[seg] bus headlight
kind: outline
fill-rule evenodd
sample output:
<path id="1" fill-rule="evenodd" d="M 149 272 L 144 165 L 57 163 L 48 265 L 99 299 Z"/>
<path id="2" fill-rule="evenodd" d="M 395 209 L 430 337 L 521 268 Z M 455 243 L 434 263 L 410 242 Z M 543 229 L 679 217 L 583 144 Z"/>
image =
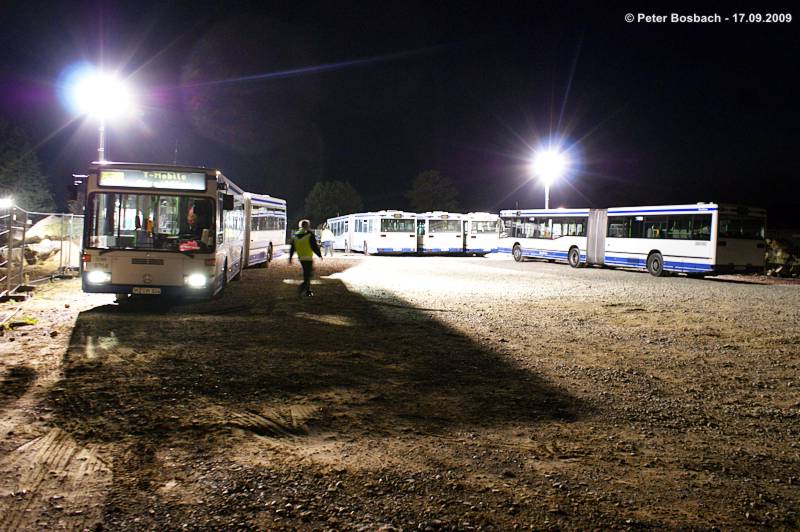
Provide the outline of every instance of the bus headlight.
<path id="1" fill-rule="evenodd" d="M 92 284 L 101 284 L 109 282 L 111 280 L 111 276 L 109 273 L 99 270 L 92 270 L 87 273 L 87 281 Z"/>
<path id="2" fill-rule="evenodd" d="M 188 287 L 193 288 L 204 288 L 207 282 L 207 278 L 204 274 L 198 273 L 193 274 L 189 275 L 185 278 L 185 283 Z"/>

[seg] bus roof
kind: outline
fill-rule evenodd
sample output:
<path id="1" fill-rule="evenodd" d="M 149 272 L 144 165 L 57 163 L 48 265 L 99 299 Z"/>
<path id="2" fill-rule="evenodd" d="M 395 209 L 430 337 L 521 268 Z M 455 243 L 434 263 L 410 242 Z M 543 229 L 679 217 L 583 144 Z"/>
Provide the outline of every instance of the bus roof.
<path id="1" fill-rule="evenodd" d="M 635 214 L 655 214 L 705 212 L 711 212 L 719 210 L 721 208 L 718 204 L 712 203 L 700 203 L 693 204 L 665 205 L 654 205 L 623 207 L 610 207 L 605 210 L 610 215 Z M 538 209 L 516 210 L 504 210 L 500 213 L 502 217 L 547 215 L 548 216 L 587 216 L 591 209 L 585 208 L 574 209 L 561 208 L 557 209 Z M 731 207 L 735 210 L 741 210 L 741 207 Z M 759 210 L 751 208 L 754 213 Z"/>
<path id="2" fill-rule="evenodd" d="M 713 203 L 704 203 L 700 202 L 695 204 L 661 205 L 636 206 L 630 207 L 608 207 L 608 214 L 635 213 L 651 213 L 655 214 L 660 213 L 710 212 L 718 209 L 718 205 Z"/>
<path id="3" fill-rule="evenodd" d="M 574 209 L 561 208 L 557 209 L 535 209 L 513 210 L 503 210 L 499 213 L 501 217 L 526 216 L 546 215 L 553 216 L 588 216 L 590 209 Z"/>
<path id="4" fill-rule="evenodd" d="M 273 197 L 269 195 L 264 194 L 246 193 L 254 204 L 261 204 L 275 206 L 279 206 L 286 207 L 286 200 L 281 199 Z"/>
<path id="5" fill-rule="evenodd" d="M 497 213 L 479 212 L 471 212 L 464 215 L 464 219 L 465 218 L 472 220 L 495 220 L 500 217 Z"/>
<path id="6" fill-rule="evenodd" d="M 433 219 L 453 219 L 457 220 L 461 219 L 466 215 L 459 213 L 455 213 L 443 211 L 431 211 L 418 214 L 418 217 L 422 218 Z"/>
<path id="7" fill-rule="evenodd" d="M 146 169 L 148 170 L 164 170 L 188 172 L 193 172 L 223 175 L 218 169 L 199 166 L 180 165 L 172 164 L 146 163 L 106 161 L 101 162 L 95 161 L 89 166 L 93 169 L 114 168 Z"/>
<path id="8" fill-rule="evenodd" d="M 371 216 L 376 217 L 406 218 L 415 219 L 418 215 L 415 213 L 405 211 L 393 210 L 382 210 L 378 211 L 355 213 L 329 218 L 328 221 L 336 221 L 356 216 L 361 217 Z"/>

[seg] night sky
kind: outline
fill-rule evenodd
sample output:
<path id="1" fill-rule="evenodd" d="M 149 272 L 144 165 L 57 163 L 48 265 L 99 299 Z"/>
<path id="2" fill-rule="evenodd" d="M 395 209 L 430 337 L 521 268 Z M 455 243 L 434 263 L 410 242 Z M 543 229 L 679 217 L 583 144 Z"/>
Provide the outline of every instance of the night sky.
<path id="1" fill-rule="evenodd" d="M 665 24 L 626 23 L 625 13 L 791 13 L 793 8 L 761 2 L 735 8 L 729 3 L 647 6 L 643 3 L 486 2 L 283 2 L 10 2 L 2 5 L 3 30 L 0 34 L 0 114 L 27 130 L 59 198 L 71 173 L 83 171 L 96 156 L 96 123 L 71 116 L 58 96 L 66 69 L 83 61 L 121 70 L 136 87 L 141 109 L 137 119 L 108 124 L 109 156 L 111 160 L 162 162 L 178 163 L 218 167 L 245 189 L 287 198 L 293 218 L 313 184 L 320 179 L 347 180 L 361 193 L 368 209 L 407 207 L 404 193 L 418 172 L 434 168 L 456 181 L 465 210 L 543 207 L 543 189 L 529 178 L 528 161 L 532 149 L 551 137 L 564 139 L 577 163 L 567 181 L 553 186 L 552 206 L 617 206 L 715 201 L 767 206 L 772 227 L 800 227 L 790 216 L 800 214 L 800 134 L 798 106 L 800 8 L 791 24 Z"/>

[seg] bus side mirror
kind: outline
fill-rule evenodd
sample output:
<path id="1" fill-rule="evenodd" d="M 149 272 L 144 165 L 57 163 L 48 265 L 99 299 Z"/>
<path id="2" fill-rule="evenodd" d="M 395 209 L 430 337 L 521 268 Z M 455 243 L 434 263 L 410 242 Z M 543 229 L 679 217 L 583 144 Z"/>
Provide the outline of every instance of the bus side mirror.
<path id="1" fill-rule="evenodd" d="M 223 194 L 223 210 L 233 210 L 234 208 L 234 196 L 231 194 Z"/>

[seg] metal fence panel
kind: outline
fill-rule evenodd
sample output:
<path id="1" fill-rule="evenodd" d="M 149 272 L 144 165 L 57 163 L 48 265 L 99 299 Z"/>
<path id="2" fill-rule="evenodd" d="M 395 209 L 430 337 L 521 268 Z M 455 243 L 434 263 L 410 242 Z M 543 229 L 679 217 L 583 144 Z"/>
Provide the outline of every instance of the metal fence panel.
<path id="1" fill-rule="evenodd" d="M 0 209 L 0 296 L 7 297 L 19 292 L 21 288 L 56 277 L 75 275 L 79 271 L 83 226 L 83 216 L 74 214 L 29 212 L 14 206 Z"/>

